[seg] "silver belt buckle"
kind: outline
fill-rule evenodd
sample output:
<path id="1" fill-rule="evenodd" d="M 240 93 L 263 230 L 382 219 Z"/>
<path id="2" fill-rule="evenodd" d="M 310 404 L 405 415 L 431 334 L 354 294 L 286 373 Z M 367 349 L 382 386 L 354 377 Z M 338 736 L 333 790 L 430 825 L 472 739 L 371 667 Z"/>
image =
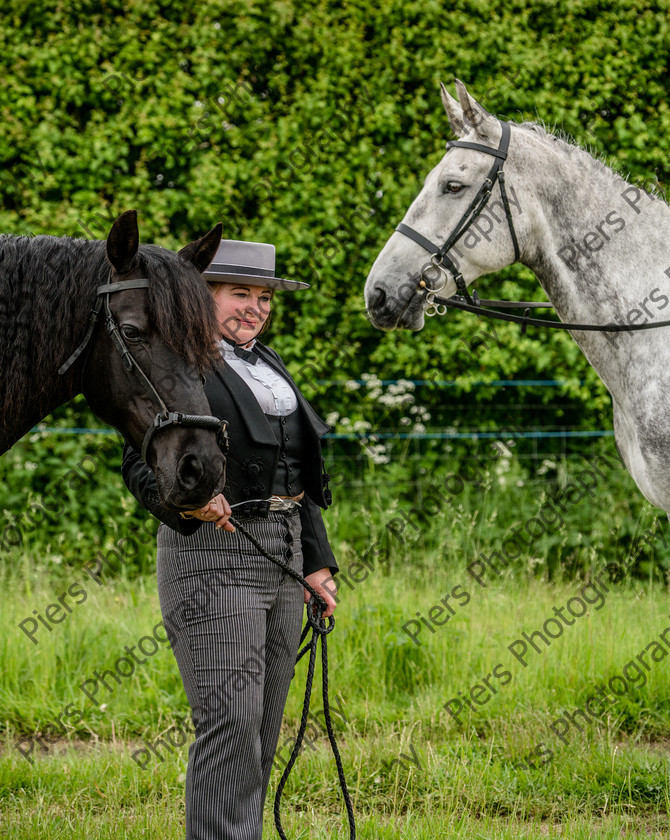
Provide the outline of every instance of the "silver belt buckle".
<path id="1" fill-rule="evenodd" d="M 269 510 L 272 511 L 291 512 L 295 510 L 299 507 L 299 503 L 292 499 L 282 499 L 274 496 L 269 503 Z"/>

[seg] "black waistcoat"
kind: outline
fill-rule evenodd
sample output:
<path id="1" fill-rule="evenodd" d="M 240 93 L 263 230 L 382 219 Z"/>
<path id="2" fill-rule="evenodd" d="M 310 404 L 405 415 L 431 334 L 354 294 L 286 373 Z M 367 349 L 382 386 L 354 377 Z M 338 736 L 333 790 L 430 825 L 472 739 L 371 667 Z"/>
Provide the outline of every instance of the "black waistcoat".
<path id="1" fill-rule="evenodd" d="M 278 461 L 272 488 L 273 494 L 285 496 L 296 496 L 305 490 L 302 463 L 306 442 L 304 423 L 300 409 L 296 410 L 285 416 L 265 415 L 273 430 L 280 448 Z"/>
<path id="2" fill-rule="evenodd" d="M 273 491 L 275 473 L 279 460 L 280 447 L 271 425 L 250 389 L 228 366 L 222 365 L 206 377 L 205 389 L 213 415 L 230 421 L 230 449 L 227 462 L 225 495 L 231 503 L 253 498 L 267 498 Z M 257 353 L 289 381 L 296 394 L 304 439 L 304 450 L 301 464 L 306 494 L 299 509 L 302 531 L 301 539 L 304 560 L 303 573 L 307 575 L 325 567 L 335 571 L 337 566 L 318 507 L 327 507 L 331 502 L 331 494 L 328 488 L 328 475 L 323 471 L 320 438 L 330 429 L 317 415 L 296 386 L 277 354 L 269 348 L 257 344 Z M 153 472 L 141 459 L 138 451 L 126 442 L 122 469 L 124 481 L 137 500 L 163 523 L 186 538 L 194 533 L 203 525 L 199 519 L 181 519 L 178 513 L 163 507 L 160 501 Z"/>
<path id="3" fill-rule="evenodd" d="M 240 376 L 228 366 L 222 365 L 206 377 L 205 390 L 213 415 L 229 421 L 230 448 L 227 456 L 226 479 L 224 494 L 231 504 L 257 498 L 266 498 L 275 493 L 275 477 L 280 461 L 281 447 L 273 426 L 262 410 L 253 393 Z M 309 404 L 295 384 L 278 356 L 271 349 L 257 343 L 255 350 L 267 363 L 285 377 L 296 393 L 298 404 L 295 418 L 301 430 L 298 434 L 302 444 L 301 461 L 302 487 L 318 506 L 327 507 L 331 502 L 331 494 L 328 485 L 328 476 L 323 469 L 320 439 L 329 429 Z M 285 492 L 279 495 L 296 495 L 300 492 Z"/>

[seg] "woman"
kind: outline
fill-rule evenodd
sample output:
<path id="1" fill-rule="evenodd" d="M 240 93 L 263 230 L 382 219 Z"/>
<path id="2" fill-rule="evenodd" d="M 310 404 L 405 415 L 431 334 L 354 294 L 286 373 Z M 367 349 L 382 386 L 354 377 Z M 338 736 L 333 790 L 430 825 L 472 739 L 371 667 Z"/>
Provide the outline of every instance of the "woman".
<path id="1" fill-rule="evenodd" d="M 163 618 L 192 711 L 196 737 L 190 748 L 186 785 L 186 840 L 261 840 L 263 806 L 300 636 L 303 608 L 310 595 L 290 575 L 267 559 L 228 521 L 232 512 L 272 556 L 279 557 L 300 573 L 327 602 L 326 617 L 334 612 L 336 591 L 332 577 L 337 568 L 319 510 L 331 503 L 319 440 L 328 429 L 307 403 L 276 353 L 256 340 L 268 321 L 274 291 L 305 288 L 308 284 L 275 278 L 275 253 L 272 245 L 224 240 L 204 276 L 212 288 L 221 334 L 222 364 L 206 378 L 205 389 L 213 414 L 230 422 L 225 491 L 201 509 L 179 514 L 161 507 L 153 473 L 129 444 L 125 445 L 122 472 L 127 486 L 140 503 L 162 521 L 157 534 L 158 590 Z"/>

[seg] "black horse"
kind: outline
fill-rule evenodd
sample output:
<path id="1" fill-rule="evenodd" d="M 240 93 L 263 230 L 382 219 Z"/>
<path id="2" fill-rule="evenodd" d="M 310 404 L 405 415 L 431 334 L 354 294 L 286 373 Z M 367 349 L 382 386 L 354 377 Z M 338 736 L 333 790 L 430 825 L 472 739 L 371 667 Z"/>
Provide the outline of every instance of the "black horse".
<path id="1" fill-rule="evenodd" d="M 125 212 L 113 224 L 107 242 L 52 237 L 0 235 L 0 455 L 50 412 L 82 391 L 95 414 L 116 428 L 139 449 L 157 416 L 167 410 L 188 415 L 211 415 L 202 385 L 202 375 L 215 359 L 217 331 L 213 300 L 199 273 L 210 264 L 221 238 L 221 224 L 177 253 L 154 245 L 139 245 L 136 211 Z M 163 504 L 175 509 L 201 507 L 221 490 L 225 463 L 214 431 L 204 423 L 198 428 L 172 424 L 147 437 L 146 460 L 155 472 Z M 100 285 L 138 280 L 137 288 L 123 288 L 108 295 L 107 329 L 102 328 L 103 313 L 98 316 L 88 346 L 62 376 L 58 372 L 84 338 Z M 113 318 L 119 326 L 115 336 L 113 327 Z"/>

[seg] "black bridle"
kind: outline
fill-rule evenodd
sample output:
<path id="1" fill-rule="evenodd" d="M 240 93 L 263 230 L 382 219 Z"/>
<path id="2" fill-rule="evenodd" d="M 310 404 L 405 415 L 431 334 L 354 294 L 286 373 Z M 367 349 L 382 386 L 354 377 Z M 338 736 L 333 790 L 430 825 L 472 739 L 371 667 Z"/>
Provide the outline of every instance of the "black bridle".
<path id="1" fill-rule="evenodd" d="M 460 271 L 448 253 L 467 231 L 488 204 L 496 180 L 500 187 L 502 201 L 514 248 L 514 262 L 519 259 L 520 253 L 505 185 L 503 166 L 507 157 L 510 135 L 510 127 L 508 123 L 500 121 L 502 133 L 499 145 L 497 149 L 479 144 L 463 141 L 447 141 L 447 148 L 466 148 L 485 153 L 495 158 L 487 177 L 477 193 L 442 246 L 437 246 L 417 231 L 403 223 L 398 224 L 396 230 L 414 241 L 430 253 L 432 266 L 441 270 L 444 275 L 442 286 L 434 289 L 429 289 L 423 277 L 424 270 L 421 271 L 418 291 L 425 294 L 429 297 L 445 287 L 447 279 L 444 267 L 451 273 L 458 291 L 462 294 L 470 305 L 475 305 Z"/>
<path id="2" fill-rule="evenodd" d="M 141 456 L 145 463 L 149 445 L 157 432 L 173 425 L 200 428 L 216 432 L 219 445 L 225 455 L 228 447 L 227 421 L 211 416 L 189 415 L 174 411 L 170 411 L 152 383 L 134 358 L 121 333 L 119 325 L 110 308 L 110 294 L 120 291 L 150 287 L 148 279 L 140 278 L 133 280 L 111 282 L 97 288 L 95 303 L 89 316 L 87 331 L 79 345 L 58 371 L 59 375 L 64 375 L 86 349 L 90 350 L 90 342 L 103 306 L 105 314 L 105 325 L 114 346 L 123 359 L 126 370 L 134 372 L 159 405 L 160 411 L 147 431 L 142 442 Z M 82 370 L 82 381 L 88 356 L 88 352 Z"/>
<path id="3" fill-rule="evenodd" d="M 447 141 L 447 148 L 467 148 L 493 156 L 495 160 L 483 184 L 455 227 L 442 246 L 436 245 L 417 231 L 403 223 L 397 225 L 396 230 L 414 241 L 431 254 L 431 265 L 443 273 L 442 284 L 436 288 L 429 288 L 423 276 L 428 269 L 424 267 L 415 277 L 420 277 L 416 292 L 425 297 L 428 307 L 425 314 L 429 316 L 445 315 L 448 307 L 491 318 L 520 324 L 524 334 L 528 326 L 536 326 L 567 330 L 606 332 L 629 332 L 670 326 L 670 320 L 633 325 L 609 324 L 605 325 L 577 324 L 530 318 L 529 311 L 533 308 L 553 309 L 551 303 L 520 301 L 480 300 L 474 290 L 471 296 L 458 267 L 447 253 L 468 230 L 487 205 L 496 180 L 500 187 L 501 197 L 514 249 L 514 262 L 519 260 L 520 252 L 505 186 L 503 167 L 507 156 L 511 129 L 507 122 L 500 120 L 502 135 L 497 149 L 479 144 L 463 141 Z M 446 286 L 447 278 L 445 267 L 450 271 L 460 295 L 444 298 L 435 296 Z M 519 316 L 497 312 L 484 308 L 482 304 L 504 309 L 525 309 L 524 316 Z"/>

